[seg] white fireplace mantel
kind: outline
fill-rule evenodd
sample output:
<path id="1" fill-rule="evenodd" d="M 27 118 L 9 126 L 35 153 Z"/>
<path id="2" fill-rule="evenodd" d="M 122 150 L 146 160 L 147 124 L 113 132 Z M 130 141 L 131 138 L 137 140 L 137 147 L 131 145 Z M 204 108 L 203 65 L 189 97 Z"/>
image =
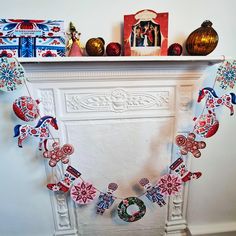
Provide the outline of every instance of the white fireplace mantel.
<path id="1" fill-rule="evenodd" d="M 87 57 L 60 57 L 52 58 L 54 57 L 34 58 L 18 58 L 19 61 L 23 63 L 35 63 L 40 62 L 51 63 L 56 62 L 54 63 L 63 62 L 114 62 L 112 63 L 121 62 L 161 62 L 159 63 L 166 62 L 170 63 L 177 62 L 201 62 L 206 64 L 216 63 L 225 59 L 224 56 L 213 57 L 207 56 L 147 56 L 143 57 L 137 56 L 124 56 L 116 57 L 110 56 L 100 57 L 89 56 Z"/>
<path id="2" fill-rule="evenodd" d="M 141 177 L 148 177 L 152 181 L 151 177 L 158 177 L 163 173 L 168 172 L 168 165 L 176 159 L 176 148 L 172 139 L 176 133 L 188 133 L 190 127 L 188 122 L 191 116 L 193 95 L 195 91 L 196 82 L 200 79 L 206 67 L 223 61 L 223 57 L 204 57 L 183 56 L 179 57 L 94 57 L 36 58 L 18 58 L 25 68 L 29 87 L 33 95 L 41 98 L 42 112 L 48 115 L 55 115 L 59 121 L 60 130 L 56 137 L 62 141 L 72 143 L 75 147 L 75 153 L 71 160 L 71 164 L 80 168 L 84 178 L 88 178 L 102 190 L 110 179 L 119 182 L 118 195 L 138 195 L 132 187 Z M 69 198 L 62 194 L 56 194 L 50 193 L 55 230 L 55 235 L 96 235 L 127 235 L 162 235 L 165 231 L 165 235 L 183 235 L 187 228 L 186 214 L 188 193 L 188 184 L 186 184 L 183 191 L 178 196 L 171 198 L 166 207 L 160 209 L 156 204 L 153 208 L 148 202 L 148 212 L 143 219 L 134 224 L 125 225 L 117 218 L 115 209 L 118 203 L 114 204 L 112 211 L 103 218 L 94 216 L 94 203 L 87 207 L 75 207 Z M 51 171 L 46 162 L 47 176 L 51 176 Z M 187 158 L 186 164 L 189 169 L 191 160 Z M 131 189 L 126 190 L 127 184 Z M 122 165 L 122 169 L 117 168 Z"/>
<path id="3" fill-rule="evenodd" d="M 100 76 L 104 78 L 104 79 L 109 78 L 119 77 L 119 79 L 125 79 L 133 77 L 137 79 L 145 77 L 146 78 L 152 78 L 156 79 L 160 78 L 165 79 L 171 78 L 169 79 L 177 78 L 180 74 L 182 79 L 188 78 L 190 73 L 192 77 L 199 77 L 207 66 L 223 61 L 224 57 L 188 56 L 173 56 L 151 57 L 146 57 L 73 57 L 51 58 L 19 58 L 18 60 L 23 63 L 27 71 L 34 72 L 39 71 L 43 72 L 47 71 L 49 77 L 45 78 L 40 76 L 40 73 L 37 73 L 37 77 L 33 76 L 29 76 L 30 79 L 35 80 L 42 80 L 47 79 L 47 81 L 56 79 L 58 81 L 65 80 L 65 77 L 69 77 L 70 80 L 77 79 L 75 80 L 86 79 L 95 79 Z M 66 73 L 57 74 L 58 71 L 64 71 L 65 69 Z M 49 66 L 51 70 L 48 70 Z M 162 76 L 155 76 L 160 75 Z"/>

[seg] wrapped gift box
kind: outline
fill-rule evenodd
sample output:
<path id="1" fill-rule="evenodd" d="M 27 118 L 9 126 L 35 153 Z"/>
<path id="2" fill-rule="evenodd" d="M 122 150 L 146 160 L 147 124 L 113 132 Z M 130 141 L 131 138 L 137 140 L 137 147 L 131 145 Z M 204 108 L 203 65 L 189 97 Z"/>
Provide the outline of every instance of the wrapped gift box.
<path id="1" fill-rule="evenodd" d="M 32 20 L 10 19 L 0 19 L 0 57 L 6 56 L 9 57 L 61 57 L 65 56 L 65 41 L 64 22 L 59 20 Z"/>

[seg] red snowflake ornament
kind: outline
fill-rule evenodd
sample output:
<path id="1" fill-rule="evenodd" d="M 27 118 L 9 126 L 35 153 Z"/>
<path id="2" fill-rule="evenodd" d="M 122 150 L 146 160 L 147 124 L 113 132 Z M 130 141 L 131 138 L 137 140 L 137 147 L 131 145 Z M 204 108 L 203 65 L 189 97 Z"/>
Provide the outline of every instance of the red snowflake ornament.
<path id="1" fill-rule="evenodd" d="M 182 189 L 182 181 L 180 177 L 176 175 L 171 174 L 167 174 L 163 176 L 162 176 L 158 182 L 157 185 L 160 190 L 160 193 L 166 196 L 169 196 L 178 194 Z"/>
<path id="2" fill-rule="evenodd" d="M 83 183 L 78 183 L 78 184 L 73 186 L 71 189 L 70 194 L 72 199 L 78 204 L 87 204 L 94 200 L 94 199 L 96 196 L 96 189 L 91 183 L 85 182 L 81 182 Z"/>

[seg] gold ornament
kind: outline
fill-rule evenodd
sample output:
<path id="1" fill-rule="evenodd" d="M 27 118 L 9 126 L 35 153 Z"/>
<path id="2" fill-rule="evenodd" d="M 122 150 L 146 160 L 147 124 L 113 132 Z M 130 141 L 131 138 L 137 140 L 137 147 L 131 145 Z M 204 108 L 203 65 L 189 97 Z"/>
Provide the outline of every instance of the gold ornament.
<path id="1" fill-rule="evenodd" d="M 92 38 L 88 40 L 86 44 L 86 50 L 88 55 L 91 56 L 103 56 L 105 50 L 104 47 L 105 42 L 104 41 L 102 38 Z"/>
<path id="2" fill-rule="evenodd" d="M 218 43 L 218 35 L 216 31 L 212 28 L 212 22 L 207 20 L 202 23 L 201 27 L 192 32 L 188 37 L 186 41 L 186 48 L 187 52 L 191 55 L 203 55 L 201 56 L 207 55 L 213 51 L 216 47 Z"/>

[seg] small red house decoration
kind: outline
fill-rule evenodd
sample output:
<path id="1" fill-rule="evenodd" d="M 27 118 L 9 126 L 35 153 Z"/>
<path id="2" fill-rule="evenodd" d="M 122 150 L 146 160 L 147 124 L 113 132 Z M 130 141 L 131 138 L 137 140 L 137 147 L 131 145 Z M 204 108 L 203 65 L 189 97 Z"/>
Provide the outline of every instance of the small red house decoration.
<path id="1" fill-rule="evenodd" d="M 168 41 L 168 13 L 157 13 L 151 10 L 142 10 L 135 14 L 129 15 L 124 15 L 124 56 L 163 56 L 167 55 Z"/>

